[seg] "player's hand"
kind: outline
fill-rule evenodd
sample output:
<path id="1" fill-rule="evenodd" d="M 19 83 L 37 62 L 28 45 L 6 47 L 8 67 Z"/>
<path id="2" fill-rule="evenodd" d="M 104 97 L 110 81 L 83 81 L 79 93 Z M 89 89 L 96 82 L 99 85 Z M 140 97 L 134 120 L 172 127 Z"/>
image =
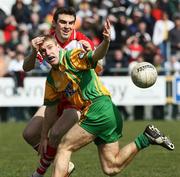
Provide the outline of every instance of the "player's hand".
<path id="1" fill-rule="evenodd" d="M 103 35 L 104 39 L 104 40 L 109 41 L 111 40 L 111 29 L 110 31 L 111 25 L 109 19 L 106 19 L 106 21 L 104 25 Z"/>
<path id="2" fill-rule="evenodd" d="M 48 139 L 46 136 L 46 138 L 42 137 L 41 138 L 38 151 L 38 156 L 39 154 L 42 158 L 44 156 L 44 152 L 45 154 L 47 150 Z"/>
<path id="3" fill-rule="evenodd" d="M 79 41 L 81 45 L 82 43 L 83 48 L 85 51 L 89 51 L 92 50 L 91 45 L 89 44 L 90 43 L 85 40 L 80 40 L 81 41 Z"/>
<path id="4" fill-rule="evenodd" d="M 41 44 L 43 43 L 44 37 L 37 37 L 31 40 L 31 42 L 32 48 L 37 51 L 39 50 Z"/>

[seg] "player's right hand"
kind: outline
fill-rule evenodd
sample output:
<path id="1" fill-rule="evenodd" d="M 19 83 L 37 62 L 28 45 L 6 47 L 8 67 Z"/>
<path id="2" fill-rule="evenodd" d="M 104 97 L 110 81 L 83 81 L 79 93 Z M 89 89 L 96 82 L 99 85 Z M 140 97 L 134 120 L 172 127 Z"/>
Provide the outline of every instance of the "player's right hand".
<path id="1" fill-rule="evenodd" d="M 37 37 L 31 40 L 31 42 L 32 48 L 37 51 L 38 51 L 41 44 L 43 43 L 44 37 Z"/>

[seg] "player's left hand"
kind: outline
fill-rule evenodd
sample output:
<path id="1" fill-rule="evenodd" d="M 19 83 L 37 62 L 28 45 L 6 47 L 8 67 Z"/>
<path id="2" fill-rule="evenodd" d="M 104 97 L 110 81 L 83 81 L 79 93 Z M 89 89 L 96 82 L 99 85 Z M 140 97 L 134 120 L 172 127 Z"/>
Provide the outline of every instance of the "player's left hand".
<path id="1" fill-rule="evenodd" d="M 111 25 L 109 19 L 106 19 L 106 21 L 104 25 L 104 26 L 103 34 L 104 40 L 110 41 L 111 39 Z"/>
<path id="2" fill-rule="evenodd" d="M 92 50 L 91 45 L 89 44 L 90 43 L 85 40 L 80 40 L 79 42 L 81 43 L 83 48 L 85 51 L 89 51 Z"/>

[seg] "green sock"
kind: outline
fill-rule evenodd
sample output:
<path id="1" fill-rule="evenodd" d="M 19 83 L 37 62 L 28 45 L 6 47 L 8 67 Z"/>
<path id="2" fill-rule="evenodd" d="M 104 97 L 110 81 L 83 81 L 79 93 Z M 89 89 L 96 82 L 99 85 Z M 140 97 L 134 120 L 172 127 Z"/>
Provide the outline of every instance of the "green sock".
<path id="1" fill-rule="evenodd" d="M 148 139 L 144 134 L 140 134 L 135 140 L 135 143 L 138 149 L 140 150 L 149 146 L 150 144 L 149 140 Z"/>

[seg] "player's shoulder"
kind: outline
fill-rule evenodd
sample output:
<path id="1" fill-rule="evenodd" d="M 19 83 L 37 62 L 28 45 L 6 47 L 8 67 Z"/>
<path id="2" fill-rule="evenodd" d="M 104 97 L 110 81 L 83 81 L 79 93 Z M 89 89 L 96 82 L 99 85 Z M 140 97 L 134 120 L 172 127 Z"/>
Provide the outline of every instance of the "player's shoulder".
<path id="1" fill-rule="evenodd" d="M 76 35 L 76 40 L 79 40 L 77 41 L 81 40 L 85 40 L 90 39 L 88 37 L 83 34 L 83 33 L 79 31 L 75 31 Z"/>
<path id="2" fill-rule="evenodd" d="M 92 49 L 94 49 L 94 45 L 91 39 L 89 38 L 81 32 L 80 31 L 76 31 L 76 40 L 79 41 L 86 41 L 90 44 Z"/>

